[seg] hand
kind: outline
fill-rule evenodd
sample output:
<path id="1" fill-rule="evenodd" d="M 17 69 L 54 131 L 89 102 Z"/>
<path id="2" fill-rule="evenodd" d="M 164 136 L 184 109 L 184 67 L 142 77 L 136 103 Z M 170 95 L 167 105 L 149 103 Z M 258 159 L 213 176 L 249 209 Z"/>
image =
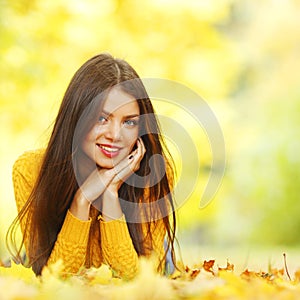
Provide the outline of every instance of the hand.
<path id="1" fill-rule="evenodd" d="M 141 139 L 138 139 L 137 144 L 137 149 L 132 152 L 122 164 L 122 168 L 119 168 L 114 177 L 108 186 L 105 190 L 103 194 L 102 201 L 102 216 L 105 221 L 111 221 L 109 220 L 119 219 L 123 214 L 120 203 L 118 195 L 118 191 L 120 187 L 127 178 L 140 168 L 140 163 L 146 151 L 145 147 Z"/>
<path id="2" fill-rule="evenodd" d="M 118 169 L 115 176 L 114 176 L 107 187 L 107 190 L 109 190 L 113 192 L 113 193 L 117 192 L 124 181 L 140 168 L 140 163 L 142 160 L 146 151 L 144 144 L 141 138 L 138 138 L 137 143 L 137 148 L 132 152 L 131 153 L 125 163 L 123 165 L 123 161 L 121 166 L 117 165 L 114 169 L 116 168 Z"/>
<path id="3" fill-rule="evenodd" d="M 119 178 L 114 182 L 116 183 L 120 182 L 123 177 L 125 181 L 125 176 L 128 175 L 132 167 L 134 172 L 139 166 L 139 162 L 138 160 L 139 156 L 137 153 L 141 152 L 139 145 L 140 142 L 138 142 L 138 146 L 136 150 L 131 153 L 121 161 L 117 165 L 110 169 L 106 169 L 104 168 L 100 169 L 96 168 L 92 172 L 80 187 L 80 188 L 76 194 L 83 196 L 87 200 L 91 203 L 101 196 L 102 194 L 110 184 L 115 177 Z"/>
<path id="4" fill-rule="evenodd" d="M 80 187 L 76 193 L 72 202 L 70 209 L 73 215 L 83 220 L 88 220 L 89 214 L 90 205 L 97 199 L 106 191 L 109 189 L 111 193 L 117 194 L 118 190 L 124 181 L 134 172 L 139 169 L 140 163 L 146 151 L 143 143 L 141 139 L 138 139 L 137 144 L 137 149 L 132 152 L 112 169 L 95 169 L 88 177 Z"/>
<path id="5" fill-rule="evenodd" d="M 70 212 L 76 217 L 82 220 L 89 220 L 89 215 L 90 205 L 104 192 L 107 186 L 112 179 L 116 174 L 111 170 L 100 169 L 100 170 L 96 168 L 88 177 L 80 187 L 77 191 L 74 197 L 70 207 Z"/>

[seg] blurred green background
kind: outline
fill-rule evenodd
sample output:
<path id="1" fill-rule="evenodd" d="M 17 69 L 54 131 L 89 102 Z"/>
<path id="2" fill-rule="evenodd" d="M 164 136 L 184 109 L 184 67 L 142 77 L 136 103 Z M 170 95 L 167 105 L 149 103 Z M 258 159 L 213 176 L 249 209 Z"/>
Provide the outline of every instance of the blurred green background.
<path id="1" fill-rule="evenodd" d="M 26 150 L 44 146 L 64 92 L 73 74 L 85 60 L 96 54 L 106 51 L 125 59 L 135 67 L 141 77 L 165 78 L 178 81 L 192 89 L 204 98 L 213 110 L 222 128 L 226 146 L 226 170 L 222 185 L 212 202 L 203 209 L 199 209 L 199 197 L 191 197 L 178 212 L 179 224 L 178 236 L 183 248 L 194 246 L 196 255 L 214 255 L 214 248 L 226 254 L 226 249 L 240 249 L 240 254 L 246 256 L 252 248 L 258 246 L 262 249 L 284 249 L 296 247 L 300 244 L 300 199 L 299 195 L 300 179 L 300 17 L 300 2 L 296 0 L 253 1 L 241 0 L 184 0 L 145 0 L 98 0 L 18 1 L 0 0 L 0 75 L 0 139 L 0 257 L 4 258 L 8 256 L 5 246 L 5 232 L 16 214 L 11 175 L 12 166 L 17 156 Z M 205 165 L 210 165 L 209 147 L 203 146 L 199 151 Z M 193 128 L 190 133 L 195 135 L 200 128 Z M 205 185 L 205 170 L 201 184 Z M 188 126 L 186 117 L 181 123 Z M 200 251 L 208 247 L 210 252 Z"/>

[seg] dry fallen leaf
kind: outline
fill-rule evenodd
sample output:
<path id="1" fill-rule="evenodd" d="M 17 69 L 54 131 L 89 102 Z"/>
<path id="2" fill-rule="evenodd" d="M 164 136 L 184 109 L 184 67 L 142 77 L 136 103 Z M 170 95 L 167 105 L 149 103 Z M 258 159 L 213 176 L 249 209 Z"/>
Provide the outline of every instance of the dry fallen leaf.
<path id="1" fill-rule="evenodd" d="M 212 269 L 214 265 L 215 261 L 216 260 L 211 260 L 207 261 L 205 260 L 203 264 L 203 269 L 208 272 L 212 272 L 210 273 L 214 274 L 213 269 Z"/>
<path id="2" fill-rule="evenodd" d="M 227 261 L 227 266 L 215 268 L 215 260 L 208 260 L 192 266 L 183 267 L 173 276 L 167 277 L 158 275 L 153 269 L 151 261 L 143 259 L 140 266 L 140 273 L 133 281 L 127 281 L 113 278 L 111 270 L 105 265 L 98 269 L 91 268 L 83 270 L 74 276 L 61 276 L 60 272 L 63 268 L 61 262 L 44 269 L 42 276 L 37 279 L 33 274 L 31 270 L 19 265 L 12 264 L 10 268 L 0 267 L 0 299 L 14 300 L 19 299 L 37 300 L 66 299 L 82 300 L 87 299 L 91 300 L 102 299 L 112 300 L 121 298 L 125 300 L 140 299 L 200 299 L 252 299 L 256 298 L 265 299 L 298 299 L 300 294 L 300 270 L 295 271 L 294 280 L 289 280 L 283 269 L 269 267 L 267 272 L 263 271 L 251 271 L 247 269 L 239 275 L 234 274 L 234 265 Z"/>
<path id="3" fill-rule="evenodd" d="M 296 271 L 294 275 L 295 276 L 294 280 L 297 284 L 298 283 L 300 282 L 300 269 L 296 270 Z"/>
<path id="4" fill-rule="evenodd" d="M 221 271 L 233 271 L 234 269 L 234 265 L 229 263 L 227 260 L 227 266 L 225 268 L 221 267 L 218 267 L 218 270 Z"/>

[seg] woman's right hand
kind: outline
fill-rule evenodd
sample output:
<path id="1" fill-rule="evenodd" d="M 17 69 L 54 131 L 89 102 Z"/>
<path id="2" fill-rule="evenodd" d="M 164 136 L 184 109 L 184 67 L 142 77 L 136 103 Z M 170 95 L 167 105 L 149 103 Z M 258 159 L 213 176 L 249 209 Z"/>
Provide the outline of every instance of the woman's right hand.
<path id="1" fill-rule="evenodd" d="M 96 168 L 88 177 L 80 187 L 77 191 L 70 207 L 70 212 L 76 217 L 82 220 L 88 220 L 89 216 L 90 205 L 104 193 L 104 192 L 116 176 L 116 175 L 121 174 L 129 167 L 133 160 L 129 158 L 132 157 L 132 153 L 127 156 L 113 168 L 109 169 L 100 169 Z"/>

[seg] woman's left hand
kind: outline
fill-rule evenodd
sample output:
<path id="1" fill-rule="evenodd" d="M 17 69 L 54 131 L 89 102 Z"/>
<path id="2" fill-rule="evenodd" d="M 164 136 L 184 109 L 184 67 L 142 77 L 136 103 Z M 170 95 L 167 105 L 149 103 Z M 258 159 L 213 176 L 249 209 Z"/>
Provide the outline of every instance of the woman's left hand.
<path id="1" fill-rule="evenodd" d="M 109 220 L 119 219 L 123 213 L 120 204 L 118 196 L 118 191 L 121 186 L 126 179 L 136 171 L 140 168 L 140 163 L 143 158 L 146 151 L 145 147 L 140 137 L 137 142 L 137 148 L 130 154 L 129 158 L 126 157 L 127 162 L 124 162 L 125 166 L 119 171 L 117 171 L 115 176 L 104 191 L 102 199 L 102 216 L 105 221 L 111 221 Z M 114 168 L 116 168 L 120 165 L 124 166 L 123 165 L 123 161 Z"/>
<path id="2" fill-rule="evenodd" d="M 141 138 L 138 138 L 137 143 L 137 147 L 131 154 L 129 158 L 129 162 L 128 165 L 119 172 L 117 174 L 110 183 L 106 190 L 108 190 L 112 192 L 117 192 L 124 181 L 140 168 L 140 163 L 143 158 L 146 151 L 144 144 Z"/>

